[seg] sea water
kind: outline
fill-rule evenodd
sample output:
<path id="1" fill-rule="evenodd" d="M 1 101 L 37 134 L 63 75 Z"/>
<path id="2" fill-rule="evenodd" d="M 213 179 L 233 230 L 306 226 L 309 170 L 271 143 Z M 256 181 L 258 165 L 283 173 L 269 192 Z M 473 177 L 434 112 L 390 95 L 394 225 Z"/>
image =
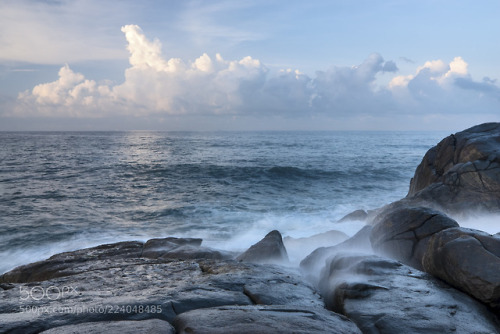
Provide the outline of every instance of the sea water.
<path id="1" fill-rule="evenodd" d="M 356 209 L 374 209 L 404 197 L 408 190 L 410 179 L 426 151 L 448 134 L 441 132 L 139 132 L 0 132 L 0 274 L 19 265 L 46 258 L 55 253 L 112 242 L 173 236 L 204 238 L 204 245 L 234 251 L 244 250 L 273 229 L 278 229 L 284 236 L 304 237 L 334 229 L 353 235 L 363 224 L 359 222 L 337 223 L 338 219 Z"/>

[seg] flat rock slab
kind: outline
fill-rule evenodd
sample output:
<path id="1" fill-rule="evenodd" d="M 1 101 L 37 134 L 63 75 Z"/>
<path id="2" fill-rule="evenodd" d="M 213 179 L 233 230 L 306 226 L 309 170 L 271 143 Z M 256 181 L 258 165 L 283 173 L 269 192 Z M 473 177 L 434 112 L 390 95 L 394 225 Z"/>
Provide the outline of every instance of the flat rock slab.
<path id="1" fill-rule="evenodd" d="M 177 315 L 197 309 L 234 305 L 251 305 L 255 304 L 272 305 L 276 303 L 297 307 L 324 309 L 321 298 L 309 284 L 302 281 L 299 274 L 290 269 L 272 265 L 262 265 L 238 262 L 233 260 L 213 260 L 207 259 L 181 260 L 126 257 L 121 259 L 116 256 L 111 259 L 101 256 L 92 259 L 88 258 L 84 265 L 81 261 L 70 261 L 65 264 L 66 271 L 73 274 L 62 277 L 56 277 L 38 282 L 16 283 L 4 283 L 5 289 L 0 289 L 0 332 L 30 334 L 56 327 L 94 322 L 134 321 L 156 319 L 172 322 Z M 66 254 L 64 258 L 71 258 L 71 254 Z M 82 268 L 93 268 L 83 272 Z"/>
<path id="2" fill-rule="evenodd" d="M 174 327 L 164 320 L 152 319 L 151 320 L 135 321 L 119 321 L 109 322 L 109 321 L 85 323 L 74 325 L 70 325 L 53 328 L 42 332 L 39 334 L 69 334 L 73 333 L 82 334 L 136 334 L 140 333 L 157 334 L 176 334 Z"/>
<path id="3" fill-rule="evenodd" d="M 328 308 L 345 315 L 355 323 L 365 333 L 395 334 L 406 333 L 500 333 L 498 321 L 487 307 L 468 295 L 457 290 L 425 273 L 396 261 L 373 256 L 351 254 L 332 257 L 323 272 L 320 284 Z"/>
<path id="4" fill-rule="evenodd" d="M 271 306 L 228 306 L 195 310 L 181 314 L 175 320 L 174 324 L 178 334 L 190 333 L 233 334 L 253 334 L 257 333 L 282 334 L 296 333 L 311 334 L 319 333 L 332 334 L 361 334 L 360 330 L 348 319 L 340 315 L 320 309 L 300 308 L 295 308 L 287 306 L 275 305 Z"/>

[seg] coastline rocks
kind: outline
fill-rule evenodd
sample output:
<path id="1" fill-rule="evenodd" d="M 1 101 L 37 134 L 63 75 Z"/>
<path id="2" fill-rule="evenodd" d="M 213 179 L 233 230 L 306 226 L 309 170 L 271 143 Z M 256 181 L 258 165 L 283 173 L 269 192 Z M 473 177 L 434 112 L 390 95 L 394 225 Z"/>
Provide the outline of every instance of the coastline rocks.
<path id="1" fill-rule="evenodd" d="M 175 334 L 175 329 L 168 322 L 157 319 L 150 319 L 152 320 L 132 321 L 112 321 L 94 322 L 56 327 L 42 332 L 39 334 L 66 334 L 70 333 L 87 334 L 100 334 L 104 333 L 111 334 L 135 334 L 139 333 L 158 334 Z"/>
<path id="2" fill-rule="evenodd" d="M 57 254 L 45 260 L 18 267 L 0 277 L 0 282 L 22 283 L 42 281 L 60 277 L 70 276 L 94 270 L 106 269 L 113 266 L 116 259 L 133 263 L 138 259 L 148 258 L 153 259 L 175 259 L 184 260 L 202 258 L 207 259 L 228 259 L 234 256 L 229 253 L 200 246 L 202 239 L 182 238 L 176 238 L 170 237 L 162 239 L 152 239 L 145 243 L 134 241 L 129 241 L 102 245 L 95 247 Z"/>
<path id="3" fill-rule="evenodd" d="M 496 310 L 497 315 L 500 315 L 500 239 L 484 232 L 465 228 L 451 228 L 435 234 L 430 241 L 422 262 L 425 271 L 468 293 Z"/>
<path id="4" fill-rule="evenodd" d="M 269 333 L 286 334 L 290 333 L 305 334 L 313 333 L 336 334 L 361 334 L 360 330 L 350 320 L 338 314 L 322 309 L 297 308 L 277 305 L 278 306 L 228 306 L 195 310 L 181 314 L 176 319 L 174 323 L 178 334 L 191 333 L 206 333 L 219 334 L 236 333 L 240 334 Z"/>
<path id="5" fill-rule="evenodd" d="M 10 287 L 6 290 L 0 289 L 0 332 L 17 333 L 36 333 L 58 327 L 72 325 L 85 327 L 97 322 L 136 321 L 139 327 L 144 320 L 157 319 L 173 323 L 178 315 L 198 309 L 258 305 L 269 305 L 268 317 L 274 319 L 272 308 L 299 310 L 299 314 L 324 314 L 324 304 L 311 285 L 303 281 L 295 270 L 273 265 L 263 265 L 226 260 L 201 258 L 183 260 L 161 257 L 153 258 L 141 257 L 142 243 L 131 242 L 114 244 L 55 255 L 48 260 L 20 267 L 2 276 L 4 281 Z M 275 328 L 289 328 L 289 313 L 277 311 Z M 330 328 L 329 319 L 311 315 L 318 328 Z M 27 273 L 38 268 L 50 268 L 42 281 L 35 281 L 36 272 Z M 64 276 L 53 271 L 54 265 L 64 270 Z M 124 250 L 124 257 L 120 257 L 118 249 Z M 196 247 L 183 244 L 179 247 Z"/>
<path id="6" fill-rule="evenodd" d="M 462 213 L 467 210 L 485 210 L 493 212 L 500 212 L 500 123 L 484 123 L 447 137 L 428 151 L 417 168 L 410 184 L 410 188 L 407 198 L 414 201 L 423 201 L 438 205 L 443 210 L 453 213 Z"/>
<path id="7" fill-rule="evenodd" d="M 257 243 L 253 245 L 246 251 L 238 256 L 235 260 L 242 262 L 260 263 L 262 264 L 266 263 L 270 264 L 275 263 L 288 263 L 288 257 L 287 252 L 283 243 L 282 237 L 280 231 L 274 230 L 267 234 L 264 238 Z"/>
<path id="8" fill-rule="evenodd" d="M 498 333 L 500 329 L 497 320 L 486 307 L 471 297 L 424 273 L 395 261 L 372 255 L 344 254 L 332 257 L 322 272 L 320 288 L 328 308 L 336 312 L 343 314 L 356 323 L 363 333 L 381 333 L 385 334 L 418 333 Z"/>
<path id="9" fill-rule="evenodd" d="M 422 270 L 422 259 L 426 251 L 429 240 L 433 234 L 445 229 L 459 226 L 457 222 L 438 211 L 424 207 L 396 207 L 395 209 L 384 211 L 375 218 L 370 236 L 371 245 L 376 253 L 398 260 L 417 269 Z"/>

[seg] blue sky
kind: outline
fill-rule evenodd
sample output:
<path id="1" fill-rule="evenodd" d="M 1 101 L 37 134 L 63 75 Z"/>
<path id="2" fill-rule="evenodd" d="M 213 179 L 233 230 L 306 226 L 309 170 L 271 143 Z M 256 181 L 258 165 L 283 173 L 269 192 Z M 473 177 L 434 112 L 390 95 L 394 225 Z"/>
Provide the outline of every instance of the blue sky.
<path id="1" fill-rule="evenodd" d="M 500 1 L 369 1 L 347 0 L 313 1 L 196 1 L 0 0 L 0 130 L 121 130 L 142 129 L 165 130 L 458 130 L 486 121 L 500 121 L 500 40 Z"/>

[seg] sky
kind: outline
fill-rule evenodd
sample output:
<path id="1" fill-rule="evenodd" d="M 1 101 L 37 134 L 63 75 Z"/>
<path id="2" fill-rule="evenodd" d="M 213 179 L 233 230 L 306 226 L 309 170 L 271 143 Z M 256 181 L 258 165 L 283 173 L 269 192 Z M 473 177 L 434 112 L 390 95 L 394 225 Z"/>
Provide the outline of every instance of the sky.
<path id="1" fill-rule="evenodd" d="M 248 1 L 98 0 L 0 0 L 0 131 L 25 130 L 224 130 L 435 130 L 458 131 L 480 123 L 500 120 L 500 2 L 496 0 L 471 1 L 457 0 L 381 1 L 365 0 L 252 0 Z"/>

